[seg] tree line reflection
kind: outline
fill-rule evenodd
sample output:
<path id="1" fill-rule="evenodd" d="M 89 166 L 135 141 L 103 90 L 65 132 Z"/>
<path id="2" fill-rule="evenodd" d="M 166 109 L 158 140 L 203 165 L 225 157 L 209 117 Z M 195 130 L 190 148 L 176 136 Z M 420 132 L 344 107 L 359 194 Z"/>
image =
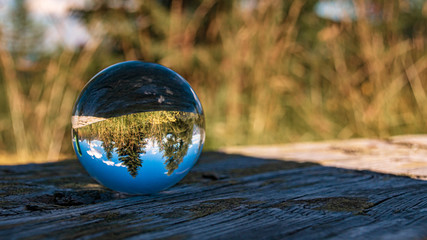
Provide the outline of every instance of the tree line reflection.
<path id="1" fill-rule="evenodd" d="M 204 127 L 203 117 L 198 114 L 185 112 L 173 111 L 156 111 L 154 112 L 146 112 L 120 116 L 91 124 L 72 130 L 80 139 L 85 139 L 89 141 L 96 140 L 102 141 L 102 148 L 104 149 L 106 156 L 110 161 L 113 156 L 113 152 L 117 153 L 119 161 L 125 166 L 132 177 L 136 177 L 138 173 L 138 169 L 142 167 L 143 161 L 141 155 L 146 154 L 147 147 L 150 141 L 153 146 L 158 146 L 158 152 L 162 152 L 166 170 L 168 175 L 171 175 L 179 166 L 183 159 L 187 154 L 189 146 L 192 142 L 193 132 L 195 126 L 202 128 Z"/>

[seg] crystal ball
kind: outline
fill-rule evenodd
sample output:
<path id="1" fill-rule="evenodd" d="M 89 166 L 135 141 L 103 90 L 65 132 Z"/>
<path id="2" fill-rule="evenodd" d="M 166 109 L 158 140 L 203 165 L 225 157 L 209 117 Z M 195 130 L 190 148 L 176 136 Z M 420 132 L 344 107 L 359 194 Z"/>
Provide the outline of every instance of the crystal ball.
<path id="1" fill-rule="evenodd" d="M 80 94 L 74 106 L 72 114 L 72 142 L 74 150 L 80 162 L 91 176 L 101 184 L 113 190 L 130 194 L 149 194 L 165 190 L 180 181 L 191 169 L 197 161 L 202 150 L 205 137 L 204 116 L 201 104 L 196 94 L 187 81 L 172 70 L 158 64 L 135 61 L 127 61 L 110 66 L 97 74 L 89 81 Z"/>

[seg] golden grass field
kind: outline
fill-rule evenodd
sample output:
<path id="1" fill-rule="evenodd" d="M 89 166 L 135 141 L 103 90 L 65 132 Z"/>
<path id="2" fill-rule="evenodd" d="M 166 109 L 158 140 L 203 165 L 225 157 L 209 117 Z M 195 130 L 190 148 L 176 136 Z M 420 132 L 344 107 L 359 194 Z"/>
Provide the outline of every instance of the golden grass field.
<path id="1" fill-rule="evenodd" d="M 155 1 L 140 1 L 138 7 L 131 10 L 121 7 L 110 8 L 106 5 L 85 9 L 74 9 L 92 34 L 91 40 L 79 49 L 58 48 L 55 52 L 39 53 L 36 59 L 29 62 L 27 48 L 9 49 L 3 43 L 0 52 L 0 164 L 54 161 L 58 159 L 74 157 L 71 142 L 71 113 L 74 102 L 87 81 L 100 70 L 117 62 L 134 59 L 162 64 L 182 75 L 192 86 L 200 98 L 205 111 L 207 135 L 205 149 L 216 149 L 222 146 L 254 144 L 265 144 L 363 137 L 385 138 L 392 135 L 426 133 L 427 105 L 427 3 L 422 1 L 415 7 L 405 0 L 375 1 L 373 13 L 373 3 L 366 1 L 354 1 L 357 19 L 336 22 L 318 17 L 313 10 L 316 1 L 285 1 L 273 0 L 261 1 L 252 9 L 242 9 L 236 2 L 216 0 L 184 1 L 174 0 L 167 7 Z"/>

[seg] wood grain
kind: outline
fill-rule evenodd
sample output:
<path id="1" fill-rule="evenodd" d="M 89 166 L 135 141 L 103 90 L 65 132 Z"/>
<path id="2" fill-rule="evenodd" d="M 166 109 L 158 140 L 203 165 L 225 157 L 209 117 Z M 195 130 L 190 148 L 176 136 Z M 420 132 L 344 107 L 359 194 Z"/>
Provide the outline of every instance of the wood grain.
<path id="1" fill-rule="evenodd" d="M 56 163 L 15 166 L 0 166 L 0 239 L 103 239 L 107 238 L 122 239 L 319 239 L 427 239 L 427 182 L 423 180 L 365 170 L 361 171 L 338 167 L 324 166 L 311 160 L 324 153 L 319 144 L 313 147 L 302 157 L 280 157 L 280 160 L 214 152 L 203 154 L 198 164 L 182 182 L 167 191 L 148 196 L 129 196 L 108 190 L 93 181 L 75 159 Z M 346 161 L 368 158 L 364 154 L 372 155 L 372 151 L 360 151 L 352 155 L 347 149 L 360 149 L 373 143 L 377 144 L 376 152 L 384 146 L 395 145 L 397 149 L 407 148 L 409 153 L 414 146 L 396 137 L 395 142 L 370 140 L 368 144 L 360 145 L 336 142 L 334 153 L 329 159 L 333 159 L 335 152 L 343 151 Z M 423 149 L 419 147 L 415 154 L 424 154 Z M 299 154 L 302 149 L 293 147 Z M 384 159 L 380 153 L 378 159 Z M 285 153 L 292 155 L 290 150 Z M 406 156 L 412 159 L 412 154 Z M 374 161 L 376 157 L 369 156 Z"/>
<path id="2" fill-rule="evenodd" d="M 427 180 L 427 135 L 407 135 L 405 136 L 398 136 L 383 140 L 371 139 L 356 139 L 341 141 L 317 142 L 269 146 L 256 146 L 230 147 L 222 149 L 222 152 L 234 154 L 238 154 L 269 159 L 274 159 L 291 160 L 299 162 L 303 162 L 308 161 L 321 164 L 321 165 L 360 170 L 368 170 L 399 175 L 407 175 L 415 178 Z"/>

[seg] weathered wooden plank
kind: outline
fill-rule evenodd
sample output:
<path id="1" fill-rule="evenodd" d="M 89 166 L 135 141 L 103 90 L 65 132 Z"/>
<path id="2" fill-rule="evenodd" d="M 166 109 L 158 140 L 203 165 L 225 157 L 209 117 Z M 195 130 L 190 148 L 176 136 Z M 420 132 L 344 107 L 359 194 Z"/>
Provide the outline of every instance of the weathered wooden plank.
<path id="1" fill-rule="evenodd" d="M 273 159 L 293 160 L 299 162 L 304 162 L 308 161 L 318 163 L 322 165 L 344 168 L 362 170 L 368 170 L 391 174 L 406 175 L 420 179 L 427 179 L 427 135 L 404 135 L 383 140 L 363 139 L 354 139 L 342 141 L 319 142 L 303 143 L 269 146 L 254 146 L 230 147 L 222 149 L 222 152 L 234 154 L 241 154 L 254 157 Z"/>
<path id="2" fill-rule="evenodd" d="M 72 116 L 71 121 L 73 129 L 74 128 L 78 128 L 91 124 L 105 120 L 107 119 L 105 118 L 89 116 Z"/>
<path id="3" fill-rule="evenodd" d="M 316 239 L 320 238 L 371 239 L 418 239 L 427 237 L 427 182 L 410 177 L 324 166 L 315 163 L 285 160 L 270 160 L 239 155 L 216 153 L 204 153 L 198 164 L 181 183 L 167 191 L 149 196 L 130 196 L 117 193 L 104 188 L 92 180 L 76 160 L 55 163 L 0 167 L 0 238 L 21 239 L 59 238 L 64 239 L 96 239 L 100 238 L 159 239 L 163 238 L 186 239 L 232 239 L 236 238 L 265 239 Z M 311 150 L 312 155 L 321 154 Z M 408 143 L 399 145 L 409 147 Z"/>

